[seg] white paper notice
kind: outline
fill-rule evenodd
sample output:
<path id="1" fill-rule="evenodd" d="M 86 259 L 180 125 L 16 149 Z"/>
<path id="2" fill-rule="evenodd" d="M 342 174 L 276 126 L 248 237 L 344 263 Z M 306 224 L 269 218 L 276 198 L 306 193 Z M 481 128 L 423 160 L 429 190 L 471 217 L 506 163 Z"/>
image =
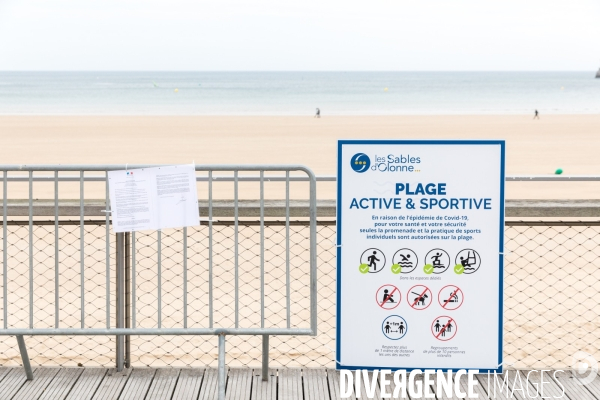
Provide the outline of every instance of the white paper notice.
<path id="1" fill-rule="evenodd" d="M 125 232 L 154 229 L 174 228 L 199 225 L 198 198 L 197 200 L 195 169 L 193 165 L 180 165 L 108 172 L 111 209 L 114 232 Z"/>

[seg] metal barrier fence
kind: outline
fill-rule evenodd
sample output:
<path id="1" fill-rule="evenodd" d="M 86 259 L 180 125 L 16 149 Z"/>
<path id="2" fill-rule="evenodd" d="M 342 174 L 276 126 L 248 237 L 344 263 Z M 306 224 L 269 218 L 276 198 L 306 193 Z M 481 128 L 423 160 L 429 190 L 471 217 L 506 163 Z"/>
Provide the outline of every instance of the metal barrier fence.
<path id="1" fill-rule="evenodd" d="M 599 359 L 598 340 L 600 305 L 600 221 L 561 221 L 556 216 L 598 217 L 598 205 L 567 202 L 561 205 L 554 201 L 551 211 L 539 212 L 542 207 L 526 209 L 520 204 L 508 204 L 515 217 L 554 216 L 552 221 L 508 221 L 506 226 L 505 305 L 505 362 L 517 368 L 570 368 L 572 354 L 582 349 Z M 59 317 L 61 322 L 76 321 L 80 312 L 79 250 L 83 232 L 86 272 L 84 286 L 89 289 L 86 295 L 86 324 L 102 324 L 106 317 L 103 300 L 107 285 L 104 274 L 106 220 L 97 218 L 105 204 L 84 203 L 83 207 L 93 219 L 81 226 L 79 219 L 59 218 L 57 231 L 52 209 L 47 210 L 34 202 L 33 210 L 40 210 L 31 227 L 27 218 L 19 220 L 19 206 L 28 211 L 28 204 L 8 206 L 14 216 L 7 221 L 9 248 L 9 316 L 13 325 L 27 326 L 29 319 L 28 309 L 29 237 L 34 238 L 35 280 L 35 323 L 52 327 L 56 320 L 53 288 L 58 284 L 63 290 Z M 286 309 L 281 290 L 289 284 L 282 270 L 286 266 L 285 247 L 289 248 L 291 326 L 297 326 L 307 319 L 309 285 L 306 246 L 311 233 L 307 214 L 308 202 L 290 202 L 290 222 L 286 225 L 286 212 L 282 202 L 268 201 L 264 211 L 265 292 L 266 318 L 278 326 L 286 326 Z M 268 353 L 273 366 L 333 367 L 335 343 L 335 237 L 334 205 L 320 206 L 316 238 L 319 276 L 318 299 L 318 336 L 272 336 Z M 193 266 L 188 268 L 188 320 L 201 325 L 210 315 L 205 293 L 208 286 L 208 273 L 201 260 L 206 260 L 208 252 L 207 223 L 195 228 L 163 231 L 160 236 L 162 264 L 162 326 L 176 326 L 183 321 L 183 247 L 187 248 L 187 258 Z M 216 366 L 218 358 L 217 339 L 209 336 L 130 335 L 130 364 L 136 366 Z M 114 366 L 116 362 L 116 338 L 112 336 L 33 336 L 25 338 L 33 363 L 39 365 L 57 365 Z M 248 327 L 260 318 L 260 299 L 255 272 L 257 258 L 261 251 L 260 207 L 250 203 L 240 204 L 238 228 L 239 258 L 239 325 Z M 232 202 L 214 202 L 213 239 L 213 272 L 222 275 L 223 282 L 215 283 L 213 319 L 227 325 L 235 324 L 233 291 L 235 254 L 232 250 L 236 228 L 231 216 Z M 136 320 L 140 327 L 152 327 L 156 320 L 158 233 L 137 233 L 129 238 L 129 250 L 137 268 L 130 279 L 135 280 Z M 228 337 L 227 364 L 234 366 L 261 366 L 262 354 L 262 336 Z M 0 340 L 0 364 L 13 366 L 21 362 L 12 337 Z M 54 269 L 56 242 L 61 250 L 61 269 L 57 278 Z M 111 307 L 116 307 L 114 273 L 109 284 Z M 63 209 L 65 215 L 79 216 L 79 205 L 70 211 L 68 203 Z M 108 247 L 115 249 L 116 243 L 112 235 Z M 269 178 L 274 183 L 282 178 Z M 208 215 L 204 207 L 201 216 Z"/>
<path id="2" fill-rule="evenodd" d="M 268 379 L 269 335 L 313 335 L 317 333 L 316 298 L 316 181 L 311 171 L 302 166 L 196 166 L 199 196 L 207 207 L 207 215 L 202 226 L 140 233 L 112 234 L 110 228 L 107 171 L 128 168 L 124 166 L 0 166 L 3 171 L 2 284 L 2 315 L 1 336 L 17 336 L 20 351 L 28 378 L 33 378 L 23 336 L 47 336 L 33 345 L 47 345 L 50 338 L 66 346 L 61 337 L 84 336 L 94 358 L 101 360 L 110 360 L 114 339 L 116 369 L 131 365 L 132 336 L 181 336 L 218 335 L 219 382 L 220 392 L 224 397 L 225 335 L 259 335 L 262 340 L 263 380 Z M 290 172 L 302 172 L 308 179 L 308 230 L 302 237 L 291 240 L 293 206 L 290 202 Z M 214 221 L 218 200 L 213 199 L 214 171 L 229 172 L 234 197 L 229 208 L 233 216 L 222 221 Z M 273 223 L 266 209 L 265 186 L 271 183 L 268 175 L 273 172 L 285 173 L 282 189 L 285 194 L 282 206 L 284 221 Z M 249 202 L 239 196 L 240 173 L 260 172 L 257 188 L 259 199 Z M 104 176 L 87 177 L 106 195 L 100 211 L 85 199 L 86 172 L 105 172 Z M 61 200 L 58 186 L 75 182 L 79 190 L 78 206 Z M 16 185 L 21 182 L 27 183 L 27 201 L 9 200 L 9 183 Z M 35 197 L 34 183 L 41 185 L 50 182 L 53 200 L 40 200 Z M 251 223 L 240 221 L 239 212 L 249 207 L 258 215 L 259 219 Z M 240 235 L 240 227 L 250 224 L 255 228 L 251 236 Z M 274 224 L 278 226 L 276 244 L 265 228 Z M 106 213 L 105 219 L 86 220 L 86 215 Z M 214 237 L 226 226 L 228 237 Z M 53 176 L 35 176 L 36 172 L 54 172 Z M 78 216 L 77 221 L 63 220 L 69 214 Z M 54 220 L 41 220 L 46 215 L 54 216 Z M 54 351 L 47 347 L 46 358 Z"/>

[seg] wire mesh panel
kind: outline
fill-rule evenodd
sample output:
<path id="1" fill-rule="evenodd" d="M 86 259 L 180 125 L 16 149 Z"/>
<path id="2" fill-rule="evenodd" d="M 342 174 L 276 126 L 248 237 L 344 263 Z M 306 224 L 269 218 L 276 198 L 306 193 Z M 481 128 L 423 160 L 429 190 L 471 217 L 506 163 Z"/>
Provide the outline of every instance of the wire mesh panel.
<path id="1" fill-rule="evenodd" d="M 517 368 L 564 368 L 570 366 L 572 355 L 581 349 L 600 359 L 597 343 L 600 326 L 600 227 L 598 223 L 548 222 L 508 223 L 506 228 L 506 247 L 504 289 L 505 319 L 504 346 L 505 362 Z M 318 267 L 319 271 L 318 318 L 318 336 L 273 336 L 270 341 L 271 366 L 333 367 L 335 343 L 335 226 L 329 221 L 318 225 Z M 217 366 L 217 338 L 210 336 L 131 336 L 131 360 L 133 366 Z M 114 336 L 50 337 L 31 336 L 27 341 L 32 363 L 39 365 L 114 365 Z M 218 277 L 213 294 L 214 326 L 235 324 L 235 276 L 232 247 L 234 226 L 228 221 L 215 224 L 213 269 Z M 183 229 L 162 232 L 162 326 L 175 327 L 183 325 Z M 157 324 L 157 234 L 136 234 L 132 241 L 136 259 L 135 282 L 137 325 L 154 328 Z M 188 273 L 187 294 L 189 327 L 209 324 L 209 304 L 206 224 L 188 229 Z M 239 294 L 239 326 L 251 327 L 260 321 L 259 288 L 256 282 L 257 258 L 260 252 L 256 220 L 250 224 L 240 224 L 238 240 L 241 246 L 238 276 Z M 266 321 L 274 326 L 285 326 L 285 262 L 281 255 L 284 225 L 267 225 L 265 229 L 267 265 L 265 283 Z M 46 239 L 36 241 L 39 260 L 36 265 L 35 318 L 49 327 L 54 323 L 53 291 L 47 289 L 55 284 L 53 272 L 53 226 L 35 226 L 35 237 L 42 236 Z M 307 307 L 307 263 L 303 247 L 308 236 L 308 226 L 302 222 L 290 227 L 290 278 L 292 326 L 305 322 Z M 104 308 L 93 306 L 104 295 L 104 264 L 100 254 L 104 248 L 104 226 L 90 226 L 86 227 L 86 237 L 90 236 L 85 287 L 91 289 L 86 297 L 86 324 L 97 326 L 104 324 Z M 78 243 L 78 225 L 60 225 L 59 235 L 66 245 L 65 262 L 60 271 L 59 281 L 69 294 L 61 298 L 60 319 L 66 323 L 76 320 L 80 305 L 77 249 L 69 247 L 68 243 Z M 9 317 L 25 327 L 28 322 L 28 269 L 27 246 L 11 246 L 9 278 Z M 227 363 L 231 366 L 260 366 L 262 339 L 258 336 L 229 336 L 227 350 Z M 20 360 L 14 337 L 0 337 L 0 364 L 19 365 Z M 27 226 L 8 225 L 14 241 L 28 238 Z"/>
<path id="2" fill-rule="evenodd" d="M 600 360 L 598 345 L 600 326 L 600 228 L 597 223 L 549 222 L 535 223 L 528 222 L 508 226 L 506 230 L 507 247 L 509 251 L 505 258 L 505 348 L 505 361 L 519 368 L 571 368 L 571 356 L 578 351 L 585 351 Z"/>
<path id="3" fill-rule="evenodd" d="M 62 221 L 55 231 L 55 224 L 37 220 L 33 225 L 33 279 L 30 279 L 29 256 L 29 225 L 22 221 L 11 221 L 7 227 L 7 276 L 6 282 L 8 327 L 26 328 L 31 324 L 37 328 L 52 328 L 56 325 L 67 328 L 76 328 L 80 326 L 81 307 L 80 226 L 69 221 Z M 27 342 L 36 365 L 76 365 L 80 363 L 90 366 L 100 366 L 115 365 L 114 336 L 30 336 Z M 85 251 L 84 297 L 85 327 L 104 328 L 106 324 L 106 293 L 105 226 L 101 224 L 88 224 L 84 229 Z M 21 365 L 20 356 L 13 337 L 1 337 L 0 360 L 4 365 Z M 55 238 L 60 246 L 58 275 L 55 269 Z M 114 274 L 108 288 L 114 309 Z M 114 316 L 111 312 L 111 319 L 114 327 Z"/>
<path id="4" fill-rule="evenodd" d="M 266 342 L 266 335 L 308 335 L 316 333 L 316 180 L 311 171 L 302 166 L 195 166 L 195 174 L 200 210 L 207 213 L 206 223 L 197 227 L 113 234 L 110 225 L 108 171 L 121 170 L 121 166 L 2 166 L 2 322 L 0 336 L 18 336 L 21 357 L 25 364 L 29 357 L 21 336 L 26 335 L 34 365 L 110 365 L 115 361 L 119 370 L 126 364 L 173 365 L 184 359 L 185 365 L 213 362 L 211 339 L 197 340 L 198 335 L 220 335 L 219 348 L 223 351 L 224 336 L 258 334 Z M 305 216 L 296 230 L 290 222 L 290 183 L 297 179 L 290 172 L 303 173 L 309 184 L 302 184 L 308 191 L 299 212 Z M 278 222 L 264 204 L 276 193 L 284 192 L 283 200 L 277 200 L 285 218 Z M 14 360 L 14 346 L 5 343 L 0 349 L 6 364 Z M 239 358 L 250 355 L 246 345 L 256 340 L 239 340 Z M 235 192 L 233 201 L 214 199 L 231 189 Z M 66 200 L 58 194 L 63 183 L 63 193 L 78 194 L 78 200 Z M 245 214 L 259 217 L 258 222 L 239 219 L 240 206 Z M 226 215 L 222 221 L 213 219 L 215 207 L 218 215 Z M 239 195 L 239 186 L 247 186 L 242 199 Z M 98 197 L 86 200 L 86 192 Z M 243 174 L 258 173 L 258 179 Z M 215 177 L 215 170 L 227 174 Z M 226 182 L 225 189 L 215 187 Z M 26 366 L 30 378 L 32 369 Z M 78 219 L 65 220 L 72 215 Z M 97 219 L 86 219 L 91 214 Z"/>
<path id="5" fill-rule="evenodd" d="M 306 215 L 290 218 L 289 202 L 302 204 L 302 200 L 290 200 L 289 173 L 272 181 L 286 183 L 270 197 L 287 201 L 264 202 L 268 179 L 262 173 L 259 181 L 234 175 L 222 180 L 235 192 L 212 188 L 212 171 L 198 178 L 200 197 L 205 200 L 201 226 L 126 234 L 124 253 L 118 253 L 116 236 L 111 232 L 106 199 L 85 201 L 85 189 L 95 198 L 107 197 L 104 176 L 86 177 L 83 170 L 62 178 L 65 186 L 60 196 L 80 196 L 77 200 L 63 200 L 59 208 L 58 174 L 41 177 L 30 171 L 2 175 L 3 211 L 0 281 L 0 329 L 113 329 L 120 323 L 117 319 L 117 254 L 125 254 L 126 278 L 124 327 L 132 329 L 298 329 L 313 325 L 312 277 L 310 248 L 313 241 L 310 220 Z M 504 360 L 515 368 L 569 368 L 572 354 L 582 350 L 600 359 L 597 343 L 600 326 L 600 248 L 600 222 L 507 222 L 504 287 Z M 321 220 L 316 232 L 318 279 L 317 336 L 271 336 L 269 351 L 272 367 L 334 367 L 335 351 L 336 233 L 334 220 Z M 131 366 L 217 366 L 217 340 L 214 336 L 183 335 L 130 335 L 128 343 Z M 33 365 L 92 366 L 113 366 L 117 360 L 115 349 L 120 342 L 112 335 L 61 336 L 27 336 L 26 342 Z M 262 336 L 227 336 L 227 363 L 231 366 L 260 366 L 262 353 Z M 19 365 L 21 361 L 14 337 L 0 335 L 0 365 Z M 250 185 L 244 188 L 246 199 L 238 199 L 238 179 Z M 219 205 L 223 217 L 215 218 L 211 211 Z M 239 217 L 238 210 L 245 206 L 245 216 Z M 33 193 L 41 193 L 47 200 L 39 199 Z M 233 193 L 238 201 L 228 200 Z"/>

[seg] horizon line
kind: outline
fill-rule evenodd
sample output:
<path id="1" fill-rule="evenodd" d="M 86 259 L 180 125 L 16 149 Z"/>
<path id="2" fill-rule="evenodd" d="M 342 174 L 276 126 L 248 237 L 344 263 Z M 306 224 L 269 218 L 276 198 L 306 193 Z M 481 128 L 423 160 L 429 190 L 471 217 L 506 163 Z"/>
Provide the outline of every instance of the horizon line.
<path id="1" fill-rule="evenodd" d="M 596 70 L 499 70 L 171 70 L 165 69 L 147 70 L 125 69 L 113 69 L 101 70 L 83 69 L 79 70 L 73 69 L 51 69 L 47 70 L 43 69 L 19 70 L 0 69 L 0 73 L 7 72 L 15 73 L 24 72 L 92 72 L 96 73 L 113 72 L 136 72 L 134 73 L 146 72 L 150 73 L 157 72 L 183 72 L 206 73 L 260 73 L 264 72 L 275 73 L 288 73 L 292 72 L 303 73 L 393 73 L 504 73 L 519 72 L 544 73 L 567 72 L 596 72 Z"/>

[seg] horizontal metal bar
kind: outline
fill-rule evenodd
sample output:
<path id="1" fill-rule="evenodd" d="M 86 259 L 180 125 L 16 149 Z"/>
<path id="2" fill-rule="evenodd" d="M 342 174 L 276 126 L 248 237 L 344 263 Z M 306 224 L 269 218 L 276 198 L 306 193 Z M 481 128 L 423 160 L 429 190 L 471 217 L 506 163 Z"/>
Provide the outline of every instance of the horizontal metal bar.
<path id="1" fill-rule="evenodd" d="M 600 221 L 559 221 L 553 220 L 551 221 L 505 221 L 505 226 L 569 226 L 600 226 Z"/>
<path id="2" fill-rule="evenodd" d="M 551 181 L 564 182 L 581 182 L 600 181 L 600 176 L 596 175 L 513 175 L 505 177 L 507 182 L 527 181 L 528 182 L 547 182 Z M 257 176 L 238 176 L 238 182 L 259 182 L 261 177 Z M 332 175 L 323 175 L 316 177 L 317 182 L 336 182 L 336 176 Z M 222 182 L 235 182 L 235 176 L 213 176 L 213 181 Z M 106 176 L 93 176 L 85 176 L 84 182 L 105 182 Z M 286 182 L 286 176 L 265 176 L 265 181 L 272 182 Z M 33 178 L 33 182 L 54 182 L 54 176 L 38 176 Z M 79 176 L 65 176 L 57 178 L 59 182 L 79 182 Z M 23 176 L 13 176 L 7 178 L 7 182 L 27 182 L 29 177 Z M 289 176 L 289 182 L 308 182 L 310 179 L 304 176 Z M 210 178 L 199 176 L 195 178 L 197 182 L 207 182 Z M 281 172 L 283 169 L 277 169 L 276 172 Z"/>
<path id="3" fill-rule="evenodd" d="M 57 225 L 66 226 L 79 226 L 80 222 L 75 220 L 59 220 Z M 212 224 L 215 226 L 234 226 L 236 221 L 227 221 L 213 220 Z M 55 220 L 42 220 L 38 221 L 34 220 L 32 225 L 41 226 L 55 225 Z M 264 223 L 265 226 L 285 226 L 287 222 L 277 220 L 273 221 L 265 220 Z M 26 226 L 30 223 L 27 221 L 19 221 L 7 220 L 7 226 Z M 261 221 L 249 221 L 239 220 L 239 226 L 259 226 Z M 102 226 L 107 223 L 103 220 L 86 220 L 85 225 L 93 225 Z M 296 220 L 298 221 L 289 221 L 289 226 L 305 226 L 309 225 L 309 221 Z M 335 220 L 322 220 L 317 221 L 317 225 L 321 225 L 326 226 L 335 225 Z"/>
<path id="4" fill-rule="evenodd" d="M 506 211 L 506 217 L 517 218 L 546 218 L 557 219 L 566 217 L 579 218 L 596 218 L 600 216 L 600 200 L 570 200 L 566 199 L 550 200 L 514 200 L 510 199 L 505 201 Z M 212 207 L 212 219 L 235 218 L 236 212 L 236 205 L 234 201 L 226 200 L 215 200 L 211 203 L 203 199 L 199 203 L 200 215 L 208 216 Z M 260 202 L 256 200 L 238 200 L 237 205 L 238 217 L 247 219 L 252 218 L 259 218 L 261 214 Z M 284 218 L 288 210 L 286 200 L 265 200 L 264 211 L 264 218 Z M 290 219 L 310 218 L 310 203 L 305 200 L 290 200 L 289 205 Z M 46 217 L 54 217 L 56 206 L 52 200 L 33 200 L 34 216 L 39 218 Z M 7 217 L 24 217 L 29 215 L 28 201 L 15 199 L 7 201 Z M 90 199 L 84 203 L 85 216 L 89 218 L 102 216 L 105 220 L 106 200 L 94 200 Z M 79 201 L 71 200 L 58 201 L 59 215 L 66 218 L 80 216 L 81 209 Z M 317 200 L 317 217 L 322 218 L 327 217 L 336 218 L 336 201 L 332 199 Z"/>
<path id="5" fill-rule="evenodd" d="M 38 165 L 0 165 L 0 171 L 12 171 L 17 172 L 36 171 L 61 171 L 65 172 L 74 171 L 108 171 L 132 169 L 149 168 L 168 166 L 172 166 L 172 164 L 117 164 L 105 165 L 99 164 L 95 165 L 83 164 L 66 165 L 48 164 L 42 164 Z M 303 171 L 314 177 L 314 175 L 310 169 L 303 165 L 291 164 L 292 165 L 255 164 L 247 165 L 224 164 L 220 165 L 195 165 L 195 171 L 252 171 L 256 172 L 265 171 L 278 171 L 282 172 L 289 171 Z"/>
<path id="6" fill-rule="evenodd" d="M 536 182 L 545 181 L 569 181 L 573 182 L 580 181 L 578 182 L 587 181 L 600 181 L 600 176 L 596 175 L 514 175 L 510 176 L 506 176 L 506 182 L 515 181 L 538 181 Z"/>
<path id="7" fill-rule="evenodd" d="M 37 176 L 32 179 L 33 182 L 54 182 L 54 178 L 49 175 L 47 176 Z M 95 176 L 86 176 L 84 180 L 86 182 L 105 182 L 106 178 L 103 176 Z M 234 182 L 235 178 L 232 176 L 213 176 L 213 181 L 226 182 Z M 241 182 L 256 182 L 261 179 L 257 176 L 239 176 L 238 181 Z M 24 176 L 13 176 L 7 178 L 7 182 L 29 182 L 28 178 Z M 283 176 L 269 176 L 265 176 L 265 181 L 272 182 L 285 182 L 286 178 Z M 79 177 L 71 176 L 58 177 L 58 182 L 78 182 L 80 181 Z M 308 182 L 310 178 L 303 176 L 291 176 L 289 180 L 292 182 Z M 199 176 L 195 178 L 197 182 L 208 182 L 209 178 L 207 177 Z M 323 177 L 323 179 L 317 178 L 318 181 L 336 181 L 336 177 Z"/>
<path id="8" fill-rule="evenodd" d="M 527 221 L 510 221 L 505 221 L 505 226 L 595 226 L 600 226 L 600 220 L 584 221 L 569 221 L 555 220 L 541 221 L 537 220 Z M 264 226 L 285 226 L 287 222 L 278 220 L 274 221 L 264 220 Z M 317 220 L 317 226 L 336 226 L 336 220 Z M 236 221 L 221 221 L 217 220 L 213 222 L 213 226 L 234 226 Z M 6 226 L 26 226 L 30 223 L 27 221 L 12 221 L 8 220 Z M 241 220 L 237 223 L 241 226 L 260 226 L 260 221 L 245 221 Z M 39 221 L 34 220 L 32 225 L 46 226 L 55 224 L 55 220 Z M 289 221 L 289 226 L 308 226 L 310 221 Z M 103 220 L 86 220 L 86 225 L 96 225 L 101 226 L 107 223 Z M 74 226 L 78 226 L 80 221 L 59 221 L 57 225 Z"/>
<path id="9" fill-rule="evenodd" d="M 96 335 L 198 335 L 221 335 L 219 334 L 231 335 L 313 335 L 313 330 L 296 328 L 291 329 L 279 328 L 150 328 L 146 329 L 140 328 L 114 328 L 110 329 L 102 328 L 76 329 L 71 329 L 67 328 L 63 329 L 42 328 L 40 329 L 0 329 L 0 336 L 28 335 L 57 336 L 61 335 L 65 336 Z"/>

